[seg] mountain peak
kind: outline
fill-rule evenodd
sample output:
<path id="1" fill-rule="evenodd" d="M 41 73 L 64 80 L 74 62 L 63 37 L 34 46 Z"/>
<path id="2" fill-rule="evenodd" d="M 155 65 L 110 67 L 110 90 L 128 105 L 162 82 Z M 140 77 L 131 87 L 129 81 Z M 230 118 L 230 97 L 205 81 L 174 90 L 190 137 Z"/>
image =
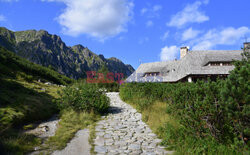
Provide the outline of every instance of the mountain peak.
<path id="1" fill-rule="evenodd" d="M 66 45 L 59 36 L 50 34 L 44 30 L 32 30 L 12 32 L 4 28 L 0 28 L 0 46 L 3 46 L 14 52 L 18 55 L 27 59 L 33 62 L 47 67 L 51 66 L 60 73 L 75 79 L 82 78 L 86 76 L 86 71 L 98 71 L 104 64 L 108 67 L 109 71 L 114 72 L 124 73 L 125 76 L 129 76 L 134 70 L 133 68 L 127 66 L 120 60 L 114 57 L 106 59 L 102 54 L 98 55 L 94 53 L 86 47 L 80 44 L 71 47 Z"/>
<path id="2" fill-rule="evenodd" d="M 121 60 L 115 57 L 112 57 L 107 60 L 111 60 L 117 62 L 123 62 Z"/>
<path id="3" fill-rule="evenodd" d="M 73 49 L 76 49 L 80 51 L 85 49 L 85 47 L 83 45 L 79 44 L 72 46 Z"/>

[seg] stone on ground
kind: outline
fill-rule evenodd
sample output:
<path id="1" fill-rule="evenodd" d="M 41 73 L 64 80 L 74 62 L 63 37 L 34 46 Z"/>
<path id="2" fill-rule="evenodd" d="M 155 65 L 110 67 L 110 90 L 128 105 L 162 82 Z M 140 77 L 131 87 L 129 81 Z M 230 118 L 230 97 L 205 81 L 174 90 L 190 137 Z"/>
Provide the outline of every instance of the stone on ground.
<path id="1" fill-rule="evenodd" d="M 103 120 L 97 123 L 96 130 L 96 139 L 94 140 L 95 148 L 95 152 L 98 154 L 171 154 L 173 151 L 166 151 L 163 146 L 158 146 L 162 139 L 158 139 L 157 137 L 150 129 L 142 120 L 142 116 L 131 106 L 122 101 L 119 96 L 119 93 L 107 93 L 107 95 L 110 99 L 111 103 L 110 114 Z"/>

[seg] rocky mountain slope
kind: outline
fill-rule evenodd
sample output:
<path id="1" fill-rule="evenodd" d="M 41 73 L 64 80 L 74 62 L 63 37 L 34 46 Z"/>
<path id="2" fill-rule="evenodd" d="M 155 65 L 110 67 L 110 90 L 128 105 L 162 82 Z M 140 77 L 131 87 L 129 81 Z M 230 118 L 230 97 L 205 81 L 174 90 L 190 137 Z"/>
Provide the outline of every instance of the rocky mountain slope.
<path id="1" fill-rule="evenodd" d="M 88 48 L 81 45 L 76 45 L 72 47 L 67 46 L 61 39 L 59 36 L 50 34 L 46 31 L 42 30 L 38 31 L 34 30 L 20 31 L 14 32 L 0 26 L 0 46 L 2 46 L 22 57 L 27 59 L 32 62 L 51 68 L 57 71 L 62 74 L 75 79 L 86 77 L 86 71 L 98 71 L 101 67 L 106 66 L 110 72 L 117 73 L 123 73 L 125 77 L 130 75 L 135 70 L 131 65 L 127 65 L 118 59 L 114 57 L 107 59 L 102 55 L 98 55 L 90 51 Z"/>

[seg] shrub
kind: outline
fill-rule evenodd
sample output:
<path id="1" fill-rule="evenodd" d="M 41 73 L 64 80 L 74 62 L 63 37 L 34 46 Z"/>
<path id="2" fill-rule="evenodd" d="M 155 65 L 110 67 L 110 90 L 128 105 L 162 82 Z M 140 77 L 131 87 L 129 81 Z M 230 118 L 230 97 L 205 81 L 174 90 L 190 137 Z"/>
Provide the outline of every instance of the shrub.
<path id="1" fill-rule="evenodd" d="M 107 92 L 119 92 L 119 88 L 121 86 L 116 82 L 112 82 L 114 83 L 96 83 L 97 87 L 101 89 L 105 89 Z"/>
<path id="2" fill-rule="evenodd" d="M 245 61 L 236 62 L 236 67 L 231 74 L 226 80 L 218 80 L 214 82 L 210 81 L 199 81 L 196 83 L 179 83 L 175 84 L 157 83 L 128 83 L 121 86 L 120 93 L 121 98 L 125 101 L 131 102 L 136 105 L 139 110 L 142 110 L 152 105 L 157 101 L 166 102 L 168 105 L 166 111 L 177 119 L 180 123 L 182 127 L 181 130 L 183 134 L 181 139 L 172 140 L 173 137 L 179 129 L 173 130 L 167 127 L 165 127 L 162 131 L 166 130 L 173 135 L 166 134 L 165 136 L 167 140 L 165 141 L 167 145 L 175 145 L 178 149 L 183 142 L 183 138 L 186 142 L 191 143 L 192 139 L 199 142 L 193 144 L 200 148 L 193 148 L 192 153 L 207 153 L 212 150 L 213 154 L 220 149 L 218 148 L 223 148 L 224 153 L 232 151 L 242 153 L 247 151 L 249 147 L 250 126 L 249 122 L 250 110 L 249 102 L 250 104 L 250 65 L 249 60 L 243 60 Z M 189 150 L 190 145 L 185 147 Z M 201 146 L 203 143 L 206 147 Z"/>
<path id="3" fill-rule="evenodd" d="M 69 87 L 64 88 L 62 92 L 60 94 L 61 97 L 58 101 L 58 105 L 60 109 L 72 108 L 77 111 L 82 111 L 89 112 L 94 111 L 92 112 L 102 113 L 106 112 L 109 106 L 109 99 L 104 93 L 101 89 L 100 89 L 94 84 L 81 83 L 77 83 Z"/>
<path id="4" fill-rule="evenodd" d="M 235 63 L 235 68 L 231 73 L 229 77 L 225 82 L 220 92 L 221 94 L 223 111 L 226 118 L 229 122 L 229 126 L 232 131 L 235 135 L 235 137 L 234 141 L 237 141 L 238 145 L 248 145 L 249 147 L 250 129 L 250 77 L 250 63 L 249 59 L 243 59 L 243 61 L 239 61 Z"/>

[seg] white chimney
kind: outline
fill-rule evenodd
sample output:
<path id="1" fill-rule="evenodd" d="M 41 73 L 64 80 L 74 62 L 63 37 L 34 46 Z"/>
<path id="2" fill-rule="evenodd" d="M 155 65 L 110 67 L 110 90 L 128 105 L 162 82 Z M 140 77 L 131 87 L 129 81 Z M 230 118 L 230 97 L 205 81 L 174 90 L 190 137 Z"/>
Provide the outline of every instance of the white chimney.
<path id="1" fill-rule="evenodd" d="M 181 47 L 180 50 L 180 57 L 181 59 L 188 53 L 189 47 Z"/>

